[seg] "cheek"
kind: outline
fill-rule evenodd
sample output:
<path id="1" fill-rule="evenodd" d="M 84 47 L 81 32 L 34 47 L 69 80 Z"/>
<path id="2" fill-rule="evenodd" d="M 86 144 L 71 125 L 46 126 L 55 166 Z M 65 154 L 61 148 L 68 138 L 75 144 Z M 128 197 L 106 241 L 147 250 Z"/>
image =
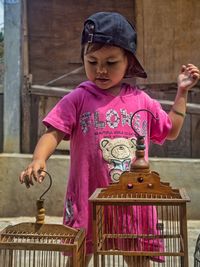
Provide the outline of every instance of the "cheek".
<path id="1" fill-rule="evenodd" d="M 90 73 L 94 72 L 94 68 L 92 68 L 89 64 L 85 63 L 85 65 L 84 65 L 86 73 Z"/>
<path id="2" fill-rule="evenodd" d="M 113 71 L 113 74 L 117 76 L 118 77 L 123 77 L 126 72 L 127 67 L 126 66 L 122 66 L 124 67 L 121 67 Z"/>
<path id="3" fill-rule="evenodd" d="M 116 75 L 123 77 L 127 70 L 128 66 L 128 61 L 125 59 L 123 63 L 117 66 L 116 67 L 116 68 L 112 71 L 116 73 Z"/>

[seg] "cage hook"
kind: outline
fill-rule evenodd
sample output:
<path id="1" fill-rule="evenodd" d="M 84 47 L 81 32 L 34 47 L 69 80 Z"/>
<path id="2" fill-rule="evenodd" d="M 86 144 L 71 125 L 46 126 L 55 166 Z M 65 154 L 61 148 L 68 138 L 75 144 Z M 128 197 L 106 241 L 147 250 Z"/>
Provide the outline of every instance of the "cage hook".
<path id="1" fill-rule="evenodd" d="M 43 193 L 37 201 L 36 203 L 37 205 L 37 211 L 36 222 L 39 226 L 40 225 L 44 224 L 45 218 L 45 213 L 44 202 L 44 198 L 42 198 L 49 190 L 52 184 L 52 180 L 51 176 L 47 171 L 41 170 L 40 169 L 40 173 L 43 172 L 47 174 L 49 178 L 50 182 L 49 186 L 48 187 Z"/>
<path id="2" fill-rule="evenodd" d="M 50 174 L 46 171 L 42 170 L 39 171 L 42 172 L 43 172 L 47 174 L 49 178 L 50 182 L 49 186 L 48 187 L 42 194 L 39 199 L 41 200 L 44 195 L 48 192 L 52 185 L 52 178 Z"/>
<path id="3" fill-rule="evenodd" d="M 146 109 L 140 109 L 136 111 L 136 113 L 135 111 L 131 117 L 131 122 L 130 120 L 131 127 L 135 133 L 138 138 L 144 138 L 144 136 L 140 135 L 134 127 L 133 124 L 133 119 L 134 117 L 138 112 L 145 111 L 151 114 L 154 119 L 157 120 L 159 119 L 155 117 L 155 116 L 150 110 Z"/>
<path id="4" fill-rule="evenodd" d="M 133 113 L 133 114 L 131 118 L 131 127 L 135 133 L 137 138 L 136 144 L 135 159 L 134 157 L 131 163 L 130 171 L 135 172 L 141 172 L 141 171 L 145 172 L 149 172 L 149 164 L 145 159 L 145 146 L 144 135 L 140 135 L 133 125 L 133 119 L 134 117 L 138 112 L 145 111 L 150 113 L 154 119 L 158 120 L 158 118 L 156 118 L 152 112 L 146 109 L 140 109 Z"/>

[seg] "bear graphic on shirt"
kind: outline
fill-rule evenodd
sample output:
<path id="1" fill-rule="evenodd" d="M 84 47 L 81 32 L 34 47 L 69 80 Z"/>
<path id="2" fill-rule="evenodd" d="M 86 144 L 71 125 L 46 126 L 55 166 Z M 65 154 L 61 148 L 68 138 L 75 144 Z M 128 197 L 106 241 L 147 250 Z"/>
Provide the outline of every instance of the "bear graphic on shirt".
<path id="1" fill-rule="evenodd" d="M 100 147 L 102 151 L 103 157 L 106 162 L 108 162 L 109 173 L 112 181 L 117 183 L 122 172 L 127 171 L 130 169 L 130 165 L 132 160 L 135 155 L 136 145 L 136 139 L 134 138 L 128 138 L 130 139 L 122 138 L 117 138 L 113 139 L 107 138 L 103 138 L 100 142 Z"/>

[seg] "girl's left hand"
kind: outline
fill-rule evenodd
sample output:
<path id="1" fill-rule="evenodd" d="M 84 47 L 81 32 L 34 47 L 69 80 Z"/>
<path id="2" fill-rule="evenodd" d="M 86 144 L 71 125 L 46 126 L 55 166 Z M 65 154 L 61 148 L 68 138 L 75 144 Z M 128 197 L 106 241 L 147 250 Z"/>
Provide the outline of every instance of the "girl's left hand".
<path id="1" fill-rule="evenodd" d="M 185 66 L 184 64 L 182 67 L 181 72 L 178 77 L 178 87 L 183 90 L 187 91 L 193 87 L 198 81 L 200 77 L 200 72 L 198 68 L 194 65 L 193 64 L 189 64 Z"/>

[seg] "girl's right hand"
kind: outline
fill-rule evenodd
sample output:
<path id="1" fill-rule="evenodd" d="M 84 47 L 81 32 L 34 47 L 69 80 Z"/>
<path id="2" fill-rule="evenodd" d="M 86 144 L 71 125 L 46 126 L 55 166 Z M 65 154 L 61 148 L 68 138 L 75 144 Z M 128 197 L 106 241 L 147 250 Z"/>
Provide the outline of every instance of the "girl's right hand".
<path id="1" fill-rule="evenodd" d="M 46 171 L 46 162 L 42 160 L 35 159 L 30 163 L 24 171 L 22 171 L 19 177 L 19 182 L 20 180 L 21 184 L 25 183 L 26 187 L 29 188 L 30 188 L 30 186 L 34 184 L 33 181 L 34 180 L 37 182 L 41 183 L 43 180 L 45 176 L 45 174 L 43 171 L 43 170 Z"/>

